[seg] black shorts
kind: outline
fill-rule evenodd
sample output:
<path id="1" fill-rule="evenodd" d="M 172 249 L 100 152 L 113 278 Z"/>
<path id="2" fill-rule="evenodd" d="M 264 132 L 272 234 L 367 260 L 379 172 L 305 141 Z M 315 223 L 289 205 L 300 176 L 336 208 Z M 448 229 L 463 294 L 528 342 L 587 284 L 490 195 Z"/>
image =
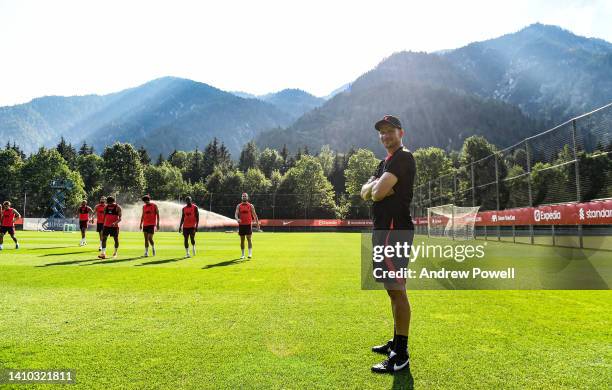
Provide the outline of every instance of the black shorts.
<path id="1" fill-rule="evenodd" d="M 246 225 L 239 225 L 239 230 L 238 234 L 241 236 L 252 235 L 252 225 L 250 224 Z"/>
<path id="2" fill-rule="evenodd" d="M 102 223 L 97 223 L 96 232 L 103 232 L 104 226 L 104 224 Z"/>
<path id="3" fill-rule="evenodd" d="M 404 270 L 407 272 L 407 268 L 409 263 L 409 257 L 405 256 L 405 247 L 412 247 L 414 236 L 414 230 L 373 230 L 372 235 L 372 243 L 373 247 L 372 260 L 372 266 L 374 279 L 378 282 L 385 283 L 386 286 L 398 286 L 398 289 L 404 287 L 407 279 L 402 275 L 398 275 L 397 271 Z M 387 257 L 384 253 L 384 247 L 393 247 L 393 256 Z M 399 257 L 396 249 L 398 243 L 400 248 Z"/>
<path id="4" fill-rule="evenodd" d="M 81 230 L 83 229 L 87 229 L 88 227 L 88 221 L 79 221 L 79 226 Z"/>
<path id="5" fill-rule="evenodd" d="M 155 225 L 152 225 L 148 226 L 143 226 L 143 229 L 142 229 L 144 233 L 154 234 L 155 232 Z"/>
<path id="6" fill-rule="evenodd" d="M 117 238 L 119 234 L 119 229 L 120 228 L 116 227 L 105 226 L 103 229 L 103 236 L 112 236 L 113 238 Z"/>
<path id="7" fill-rule="evenodd" d="M 0 226 L 0 234 L 4 234 L 9 233 L 10 235 L 14 235 L 15 234 L 14 227 L 10 226 Z"/>
<path id="8" fill-rule="evenodd" d="M 195 234 L 197 230 L 195 227 L 191 227 L 193 228 L 183 228 L 183 232 L 182 230 L 184 236 L 190 236 Z"/>

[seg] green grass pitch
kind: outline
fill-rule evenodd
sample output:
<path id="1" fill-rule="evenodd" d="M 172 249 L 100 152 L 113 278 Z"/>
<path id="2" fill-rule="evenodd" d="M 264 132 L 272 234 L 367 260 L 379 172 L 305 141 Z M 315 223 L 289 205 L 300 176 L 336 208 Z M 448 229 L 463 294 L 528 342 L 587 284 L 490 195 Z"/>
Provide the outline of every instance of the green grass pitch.
<path id="1" fill-rule="evenodd" d="M 388 299 L 384 291 L 360 290 L 360 235 L 344 233 L 263 233 L 254 235 L 254 259 L 240 262 L 239 238 L 233 233 L 198 233 L 198 256 L 183 260 L 182 237 L 177 233 L 156 233 L 158 256 L 144 259 L 141 234 L 124 232 L 118 260 L 98 261 L 96 233 L 88 233 L 89 246 L 80 248 L 78 233 L 17 232 L 23 247 L 17 251 L 7 235 L 0 257 L 0 368 L 76 369 L 76 389 L 285 388 L 324 388 L 383 389 L 394 388 L 495 388 L 611 388 L 612 353 L 612 294 L 608 291 L 415 291 L 409 293 L 414 314 L 410 337 L 411 371 L 393 376 L 371 374 L 370 366 L 382 359 L 369 351 L 370 346 L 387 339 L 392 332 Z M 488 254 L 529 259 L 547 252 L 545 247 L 489 242 Z"/>

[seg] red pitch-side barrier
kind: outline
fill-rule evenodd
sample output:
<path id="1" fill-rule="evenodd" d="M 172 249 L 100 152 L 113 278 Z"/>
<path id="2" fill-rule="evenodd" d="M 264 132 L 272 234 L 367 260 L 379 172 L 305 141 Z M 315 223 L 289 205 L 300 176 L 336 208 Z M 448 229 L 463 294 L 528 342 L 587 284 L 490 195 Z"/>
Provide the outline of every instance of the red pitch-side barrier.
<path id="1" fill-rule="evenodd" d="M 571 203 L 532 207 L 517 208 L 498 211 L 485 211 L 477 213 L 475 226 L 549 225 L 585 225 L 612 224 L 612 199 L 579 203 Z M 365 219 L 342 220 L 338 219 L 260 219 L 261 226 L 280 227 L 372 227 L 372 221 Z M 414 225 L 427 225 L 427 217 L 413 217 Z M 444 223 L 444 217 L 436 215 L 440 223 Z M 24 219 L 18 219 L 15 224 L 22 225 Z"/>
<path id="2" fill-rule="evenodd" d="M 352 220 L 330 219 L 261 219 L 260 222 L 262 226 L 283 227 L 372 227 L 372 220 Z"/>
<path id="3" fill-rule="evenodd" d="M 476 226 L 500 226 L 523 225 L 581 225 L 612 224 L 612 199 L 605 200 L 580 203 L 573 203 L 511 209 L 499 211 L 489 211 L 479 212 L 476 218 Z"/>
<path id="4" fill-rule="evenodd" d="M 501 226 L 524 225 L 581 225 L 612 224 L 612 199 L 579 203 L 573 203 L 509 209 L 500 211 L 484 211 L 477 214 L 475 222 L 476 226 Z M 284 227 L 372 227 L 371 220 L 312 219 L 311 219 L 261 219 L 261 226 Z M 415 225 L 427 225 L 427 217 L 414 217 L 413 221 Z M 437 216 L 440 223 L 444 222 L 444 217 Z"/>

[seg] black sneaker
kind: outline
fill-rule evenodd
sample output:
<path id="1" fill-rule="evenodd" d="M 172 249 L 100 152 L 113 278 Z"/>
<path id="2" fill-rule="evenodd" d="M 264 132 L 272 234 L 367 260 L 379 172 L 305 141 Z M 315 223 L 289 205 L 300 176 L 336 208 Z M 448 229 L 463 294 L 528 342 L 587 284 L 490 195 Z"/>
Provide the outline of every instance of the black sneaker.
<path id="1" fill-rule="evenodd" d="M 409 367 L 409 357 L 407 353 L 404 357 L 401 357 L 393 351 L 391 351 L 388 358 L 382 362 L 375 365 L 371 367 L 372 371 L 376 373 L 392 373 L 400 371 Z"/>
<path id="2" fill-rule="evenodd" d="M 393 339 L 390 339 L 386 344 L 375 346 L 371 348 L 372 352 L 378 353 L 386 355 L 389 355 L 392 349 L 393 343 Z"/>

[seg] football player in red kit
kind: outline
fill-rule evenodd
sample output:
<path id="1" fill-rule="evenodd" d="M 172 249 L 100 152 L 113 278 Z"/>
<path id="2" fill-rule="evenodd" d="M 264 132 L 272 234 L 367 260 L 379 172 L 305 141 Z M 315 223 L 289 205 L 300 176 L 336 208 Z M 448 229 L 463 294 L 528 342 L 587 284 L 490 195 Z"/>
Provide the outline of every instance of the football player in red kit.
<path id="1" fill-rule="evenodd" d="M 115 203 L 114 197 L 110 196 L 107 199 L 107 203 L 104 212 L 104 220 L 103 237 L 101 249 L 101 252 L 98 257 L 102 259 L 106 259 L 106 248 L 107 240 L 109 235 L 114 238 L 114 250 L 113 257 L 116 259 L 119 245 L 119 224 L 121 220 L 122 211 L 120 206 Z"/>
<path id="2" fill-rule="evenodd" d="M 21 215 L 15 209 L 11 208 L 11 204 L 10 201 L 4 201 L 2 205 L 1 223 L 0 230 L 0 250 L 4 249 L 3 248 L 3 240 L 6 233 L 10 235 L 15 244 L 15 249 L 19 249 L 19 244 L 15 234 L 14 224 L 17 219 L 21 218 Z"/>
<path id="3" fill-rule="evenodd" d="M 96 232 L 98 232 L 100 241 L 99 247 L 99 251 L 101 251 L 102 247 L 103 232 L 104 222 L 104 210 L 106 206 L 106 196 L 101 196 L 99 203 L 95 206 L 94 210 L 96 214 Z"/>
<path id="4" fill-rule="evenodd" d="M 153 256 L 156 255 L 155 245 L 153 239 L 156 227 L 158 231 L 160 227 L 159 209 L 156 204 L 152 202 L 149 195 L 142 196 L 142 201 L 144 202 L 140 224 L 140 228 L 143 232 L 145 241 L 145 248 L 144 257 L 149 257 L 149 244 L 151 247 Z"/>
<path id="5" fill-rule="evenodd" d="M 195 237 L 199 224 L 199 211 L 197 206 L 192 203 L 192 199 L 189 196 L 185 198 L 186 204 L 182 210 L 180 223 L 178 231 L 183 233 L 184 239 L 184 245 L 186 253 L 185 257 L 187 258 L 191 257 L 189 250 L 189 239 L 191 240 L 193 257 L 196 255 L 196 246 Z"/>
<path id="6" fill-rule="evenodd" d="M 83 200 L 80 206 L 77 210 L 78 217 L 79 221 L 79 226 L 81 234 L 81 238 L 80 245 L 81 246 L 87 245 L 86 238 L 86 232 L 90 221 L 93 222 L 93 210 L 87 205 L 87 201 Z"/>
<path id="7" fill-rule="evenodd" d="M 237 206 L 235 212 L 235 218 L 239 225 L 239 233 L 241 244 L 241 253 L 242 251 L 241 259 L 245 259 L 245 254 L 244 241 L 246 236 L 248 243 L 248 258 L 252 258 L 252 223 L 254 219 L 258 229 L 260 229 L 260 225 L 254 206 L 248 202 L 248 193 L 242 193 L 241 202 Z"/>

